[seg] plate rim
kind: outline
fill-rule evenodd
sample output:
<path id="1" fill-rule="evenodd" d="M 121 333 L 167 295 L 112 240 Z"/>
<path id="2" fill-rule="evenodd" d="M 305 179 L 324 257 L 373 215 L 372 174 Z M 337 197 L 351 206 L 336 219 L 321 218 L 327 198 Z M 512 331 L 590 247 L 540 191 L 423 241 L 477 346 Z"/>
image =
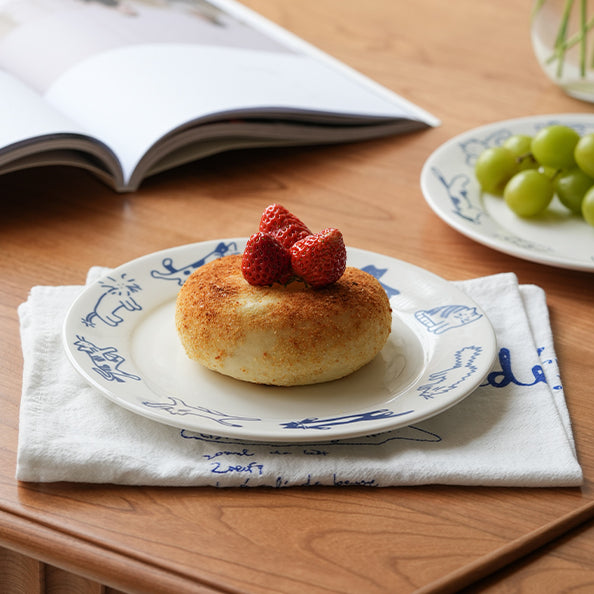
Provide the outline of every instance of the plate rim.
<path id="1" fill-rule="evenodd" d="M 480 232 L 480 230 L 465 224 L 463 220 L 453 216 L 429 190 L 428 183 L 436 160 L 469 137 L 502 128 L 525 124 L 559 120 L 574 120 L 574 124 L 583 121 L 594 127 L 594 114 L 577 113 L 566 113 L 544 114 L 507 119 L 484 124 L 460 133 L 444 142 L 433 151 L 425 161 L 421 170 L 420 179 L 421 190 L 426 202 L 437 216 L 456 231 L 478 243 L 505 254 L 528 261 L 566 269 L 587 272 L 594 272 L 594 261 L 570 260 L 561 256 L 537 252 L 511 243 L 508 245 L 500 240 Z M 491 219 L 495 225 L 503 229 L 496 220 Z M 481 210 L 485 214 L 489 215 L 485 210 Z"/>
<path id="2" fill-rule="evenodd" d="M 375 421 L 373 426 L 366 429 L 353 427 L 332 432 L 332 435 L 324 435 L 318 428 L 293 433 L 287 432 L 272 434 L 268 433 L 260 437 L 234 430 L 215 431 L 211 429 L 196 429 L 179 422 L 173 415 L 169 417 L 159 416 L 148 410 L 141 410 L 137 405 L 126 401 L 109 390 L 107 386 L 98 381 L 80 365 L 72 352 L 70 342 L 72 338 L 70 328 L 73 313 L 100 281 L 110 275 L 115 275 L 129 268 L 150 260 L 155 260 L 182 250 L 214 245 L 222 242 L 235 243 L 241 246 L 248 238 L 225 238 L 209 240 L 174 246 L 140 256 L 113 268 L 85 286 L 69 307 L 62 325 L 62 343 L 68 359 L 75 371 L 104 397 L 125 409 L 145 418 L 167 425 L 194 432 L 211 434 L 247 442 L 264 443 L 268 442 L 283 443 L 319 443 L 379 434 L 426 420 L 458 404 L 476 390 L 489 372 L 497 355 L 497 341 L 494 329 L 486 313 L 471 297 L 442 277 L 430 271 L 408 262 L 379 253 L 350 246 L 346 248 L 350 252 L 372 258 L 387 259 L 414 272 L 419 272 L 436 282 L 445 283 L 456 293 L 462 295 L 465 301 L 472 303 L 482 315 L 485 335 L 480 345 L 492 353 L 487 364 L 483 364 L 483 369 L 465 389 L 457 391 L 455 397 L 423 414 L 418 414 L 409 422 L 408 418 L 400 422 L 393 421 L 398 415 L 388 418 L 385 422 Z M 162 307 L 170 297 L 166 297 L 154 307 Z M 145 384 L 145 389 L 153 395 L 157 394 Z M 133 334 L 134 327 L 128 336 Z M 396 398 L 398 393 L 390 397 Z"/>

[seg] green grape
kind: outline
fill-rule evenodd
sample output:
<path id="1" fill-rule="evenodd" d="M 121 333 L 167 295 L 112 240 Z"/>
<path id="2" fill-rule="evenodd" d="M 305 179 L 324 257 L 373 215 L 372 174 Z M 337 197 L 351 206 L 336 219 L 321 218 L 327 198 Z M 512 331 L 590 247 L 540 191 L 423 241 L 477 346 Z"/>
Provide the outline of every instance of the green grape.
<path id="1" fill-rule="evenodd" d="M 507 138 L 502 145 L 513 153 L 515 157 L 521 157 L 527 154 L 531 153 L 531 147 L 532 137 L 527 135 L 520 134 L 516 134 Z"/>
<path id="2" fill-rule="evenodd" d="M 594 188 L 591 188 L 585 195 L 581 205 L 582 216 L 588 224 L 594 227 Z"/>
<path id="3" fill-rule="evenodd" d="M 580 169 L 590 176 L 594 178 L 594 132 L 581 137 L 575 148 L 574 154 L 575 160 Z"/>
<path id="4" fill-rule="evenodd" d="M 513 154 L 505 148 L 501 147 L 491 147 L 483 151 L 479 156 L 475 165 L 475 175 L 483 191 L 495 194 L 501 194 L 505 185 L 518 170 L 517 164 Z"/>
<path id="5" fill-rule="evenodd" d="M 569 169 L 575 167 L 576 163 L 574 155 L 574 151 L 580 139 L 578 132 L 568 126 L 560 125 L 551 125 L 540 130 L 534 137 L 531 144 L 532 153 L 540 165 L 560 169 Z"/>
<path id="6" fill-rule="evenodd" d="M 562 204 L 575 214 L 581 214 L 581 203 L 587 191 L 594 186 L 594 179 L 577 167 L 566 172 L 562 172 L 555 180 L 555 189 L 558 197 Z"/>
<path id="7" fill-rule="evenodd" d="M 514 156 L 519 170 L 537 168 L 538 164 L 531 152 L 531 147 L 532 137 L 527 135 L 519 134 L 515 134 L 506 139 L 502 146 L 510 151 Z"/>
<path id="8" fill-rule="evenodd" d="M 541 167 L 538 167 L 538 171 L 543 174 L 550 179 L 553 180 L 557 177 L 556 176 L 563 172 L 561 170 L 554 167 L 543 166 L 539 166 Z"/>
<path id="9" fill-rule="evenodd" d="M 508 207 L 517 215 L 523 217 L 529 217 L 534 216 L 545 210 L 553 198 L 554 192 L 554 184 L 545 174 L 533 169 L 528 169 L 520 172 L 513 176 L 505 187 L 503 196 Z"/>

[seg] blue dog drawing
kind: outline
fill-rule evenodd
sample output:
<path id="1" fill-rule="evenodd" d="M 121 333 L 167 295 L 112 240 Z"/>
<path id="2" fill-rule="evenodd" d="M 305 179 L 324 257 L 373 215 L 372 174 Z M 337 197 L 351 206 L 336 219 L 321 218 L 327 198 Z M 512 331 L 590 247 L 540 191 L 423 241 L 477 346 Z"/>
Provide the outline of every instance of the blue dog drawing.
<path id="1" fill-rule="evenodd" d="M 95 327 L 97 319 L 109 326 L 114 327 L 123 322 L 123 318 L 116 312 L 122 308 L 128 311 L 138 311 L 143 309 L 135 300 L 132 295 L 142 289 L 133 279 L 128 280 L 124 272 L 119 280 L 110 276 L 106 279 L 111 282 L 102 281 L 98 284 L 106 290 L 98 299 L 92 312 L 82 319 L 82 323 L 88 327 Z"/>

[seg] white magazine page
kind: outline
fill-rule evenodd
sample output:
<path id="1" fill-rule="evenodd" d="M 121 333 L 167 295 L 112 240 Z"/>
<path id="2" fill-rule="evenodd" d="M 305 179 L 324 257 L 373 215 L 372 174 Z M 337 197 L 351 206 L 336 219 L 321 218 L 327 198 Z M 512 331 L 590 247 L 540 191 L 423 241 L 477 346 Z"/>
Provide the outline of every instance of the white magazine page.
<path id="1" fill-rule="evenodd" d="M 62 133 L 82 133 L 82 129 L 58 112 L 54 110 L 35 92 L 9 74 L 0 69 L 0 153 L 8 147 L 40 137 Z"/>
<path id="2" fill-rule="evenodd" d="M 96 56 L 70 70 L 54 83 L 46 95 L 49 102 L 70 114 L 118 154 L 127 178 L 147 149 L 168 132 L 192 120 L 211 114 L 255 109 L 268 105 L 275 110 L 326 110 L 344 114 L 361 113 L 372 116 L 400 116 L 399 112 L 387 101 L 367 93 L 363 87 L 353 86 L 348 79 L 307 57 L 222 48 L 175 45 L 143 45 L 119 49 Z M 305 79 L 310 84 L 298 84 Z"/>
<path id="3" fill-rule="evenodd" d="M 322 111 L 383 117 L 414 117 L 423 120 L 425 114 L 378 86 L 358 79 L 350 69 L 337 67 L 337 63 L 308 51 L 290 35 L 283 36 L 274 26 L 236 3 L 221 2 L 217 5 L 202 0 L 0 0 L 0 66 L 12 72 L 41 93 L 49 103 L 76 121 L 93 136 L 111 147 L 121 160 L 125 179 L 129 178 L 144 153 L 163 136 L 188 122 L 213 114 L 268 107 L 272 111 Z M 259 29 L 261 24 L 271 27 L 264 33 Z"/>

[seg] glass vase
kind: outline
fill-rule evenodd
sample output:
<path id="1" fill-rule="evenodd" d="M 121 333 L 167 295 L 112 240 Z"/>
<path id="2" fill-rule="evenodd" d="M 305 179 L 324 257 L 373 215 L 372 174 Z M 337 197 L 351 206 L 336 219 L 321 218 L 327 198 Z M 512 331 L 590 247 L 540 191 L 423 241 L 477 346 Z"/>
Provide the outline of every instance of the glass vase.
<path id="1" fill-rule="evenodd" d="M 579 99 L 594 102 L 594 0 L 535 0 L 531 20 L 531 38 L 535 54 L 540 65 L 549 78 L 568 94 Z"/>

